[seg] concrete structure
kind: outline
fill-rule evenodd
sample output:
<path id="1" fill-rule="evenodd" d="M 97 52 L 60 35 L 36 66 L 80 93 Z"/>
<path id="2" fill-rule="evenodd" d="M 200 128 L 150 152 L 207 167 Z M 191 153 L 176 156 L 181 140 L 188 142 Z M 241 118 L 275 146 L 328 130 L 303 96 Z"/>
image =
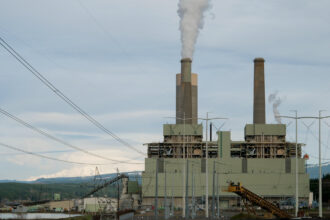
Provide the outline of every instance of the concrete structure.
<path id="1" fill-rule="evenodd" d="M 18 207 L 12 209 L 12 212 L 17 213 L 26 213 L 28 210 L 28 206 L 20 205 L 16 206 Z"/>
<path id="2" fill-rule="evenodd" d="M 183 118 L 186 118 L 185 123 L 188 124 L 197 124 L 198 110 L 198 104 L 197 100 L 198 98 L 198 91 L 197 74 L 193 74 L 191 71 L 191 66 L 192 60 L 189 58 L 185 58 L 181 60 L 181 73 L 176 75 L 176 124 L 183 124 Z"/>
<path id="3" fill-rule="evenodd" d="M 12 212 L 13 208 L 9 206 L 5 206 L 0 208 L 0 212 Z"/>
<path id="4" fill-rule="evenodd" d="M 262 58 L 258 58 L 254 59 L 254 98 L 253 119 L 253 123 L 256 124 L 264 124 L 266 123 L 265 116 L 265 93 L 264 72 L 264 64 L 265 60 Z"/>
<path id="5" fill-rule="evenodd" d="M 163 128 L 164 142 L 148 143 L 148 156 L 145 160 L 145 170 L 142 174 L 142 192 L 144 205 L 154 205 L 156 164 L 158 163 L 158 184 L 159 206 L 165 205 L 163 199 L 166 185 L 167 198 L 171 201 L 173 196 L 173 201 L 176 207 L 182 207 L 183 186 L 183 157 L 187 158 L 188 168 L 187 176 L 188 182 L 188 197 L 191 197 L 193 190 L 198 203 L 202 203 L 202 199 L 205 195 L 206 170 L 208 170 L 208 195 L 210 200 L 213 190 L 218 191 L 213 186 L 213 182 L 219 182 L 218 188 L 220 193 L 220 207 L 239 206 L 240 200 L 234 193 L 222 192 L 223 188 L 228 186 L 229 181 L 240 182 L 249 190 L 271 200 L 279 200 L 294 197 L 295 193 L 295 143 L 286 142 L 286 126 L 282 124 L 266 124 L 265 112 L 264 59 L 257 57 L 254 61 L 254 111 L 253 124 L 245 125 L 245 141 L 232 141 L 230 131 L 217 132 L 217 140 L 208 143 L 208 152 L 206 152 L 205 141 L 203 137 L 203 126 L 195 121 L 183 121 L 177 118 L 176 124 L 165 124 Z M 189 73 L 191 73 L 191 60 L 183 60 L 181 71 L 181 83 L 178 83 L 178 74 L 177 78 L 177 117 L 182 117 L 178 112 L 183 110 L 189 113 L 185 117 L 190 117 L 190 101 L 184 101 L 187 96 L 181 94 L 180 87 L 186 87 L 187 83 L 182 85 L 182 81 L 189 82 Z M 301 157 L 301 150 L 302 144 L 298 144 L 299 195 L 300 199 L 308 200 L 309 194 L 309 176 L 305 170 L 305 159 Z M 209 157 L 207 165 L 205 157 Z M 197 79 L 196 81 L 196 94 L 197 92 Z M 196 108 L 197 104 L 197 93 L 196 95 Z M 194 181 L 194 189 L 191 188 Z"/>
<path id="6" fill-rule="evenodd" d="M 201 158 L 205 152 L 202 141 L 203 133 L 203 129 L 201 124 L 198 124 L 198 113 L 197 74 L 191 74 L 191 66 L 192 60 L 189 58 L 185 58 L 181 60 L 181 73 L 176 75 L 176 124 L 167 124 L 163 126 L 164 134 L 164 142 L 158 143 L 148 143 L 148 157 L 150 158 L 154 157 L 159 158 L 165 157 L 178 158 L 183 158 L 185 154 L 189 158 L 193 157 Z"/>
<path id="7" fill-rule="evenodd" d="M 196 197 L 203 197 L 205 194 L 205 175 L 206 165 L 208 166 L 209 174 L 209 194 L 211 198 L 213 189 L 212 185 L 213 179 L 213 165 L 215 162 L 215 171 L 218 176 L 219 186 L 219 190 L 221 198 L 227 205 L 232 204 L 237 204 L 236 195 L 226 192 L 222 192 L 222 189 L 226 187 L 229 181 L 240 182 L 248 189 L 266 198 L 277 200 L 295 196 L 295 158 L 253 158 L 245 159 L 227 157 L 230 153 L 230 145 L 227 144 L 223 146 L 223 157 L 219 159 L 217 158 L 210 158 L 207 165 L 204 159 L 188 159 L 189 168 L 188 179 L 189 197 L 191 197 L 192 184 L 193 180 L 195 183 L 194 193 Z M 155 182 L 155 163 L 161 161 L 167 167 L 158 174 L 159 189 L 158 191 L 159 197 L 163 198 L 165 190 L 165 171 L 166 173 L 167 197 L 171 200 L 172 192 L 175 199 L 175 204 L 181 208 L 181 201 L 183 185 L 182 181 L 182 167 L 184 161 L 181 159 L 173 159 L 171 158 L 165 159 L 147 158 L 145 164 L 146 170 L 143 174 L 143 204 L 154 204 Z M 309 176 L 305 172 L 305 161 L 299 158 L 299 197 L 306 200 L 309 196 Z M 218 136 L 223 135 L 223 141 L 228 143 L 230 140 L 229 132 L 220 132 Z M 160 199 L 160 205 L 162 205 L 162 199 Z M 194 180 L 190 178 L 194 175 Z"/>
<path id="8" fill-rule="evenodd" d="M 83 203 L 83 209 L 81 209 L 87 213 L 94 213 L 101 212 L 106 213 L 113 212 L 117 210 L 117 199 L 112 198 L 96 197 L 93 197 L 89 198 L 84 198 Z"/>
<path id="9" fill-rule="evenodd" d="M 66 211 L 70 211 L 74 209 L 75 205 L 75 201 L 73 200 L 64 200 L 60 201 L 52 201 L 48 203 L 47 203 L 43 206 L 47 207 L 48 210 L 60 212 Z"/>

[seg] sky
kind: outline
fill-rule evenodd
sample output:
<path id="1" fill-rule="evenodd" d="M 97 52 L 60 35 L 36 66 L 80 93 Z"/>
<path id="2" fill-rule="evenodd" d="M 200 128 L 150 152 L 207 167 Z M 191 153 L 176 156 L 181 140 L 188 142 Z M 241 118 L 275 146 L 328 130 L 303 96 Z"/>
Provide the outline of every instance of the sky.
<path id="1" fill-rule="evenodd" d="M 162 141 L 162 124 L 175 122 L 169 118 L 175 116 L 175 74 L 180 71 L 181 48 L 178 9 L 178 0 L 62 0 L 54 1 L 32 0 L 27 1 L 9 0 L 0 0 L 0 36 L 60 90 L 79 106 L 111 131 L 137 149 L 146 153 L 145 143 Z M 294 115 L 290 110 L 297 110 L 299 116 L 317 116 L 319 110 L 326 110 L 323 115 L 330 115 L 330 73 L 330 56 L 329 1 L 283 0 L 260 1 L 233 0 L 229 1 L 211 0 L 212 7 L 205 15 L 204 26 L 198 37 L 192 64 L 193 72 L 198 73 L 199 105 L 199 116 L 205 116 L 207 111 L 212 116 L 227 117 L 227 121 L 214 121 L 215 126 L 231 131 L 232 140 L 243 140 L 245 124 L 252 123 L 253 101 L 253 58 L 260 57 L 265 58 L 266 108 L 267 123 L 276 123 L 271 105 L 266 99 L 275 92 L 282 102 L 278 108 L 282 115 Z M 144 170 L 144 156 L 119 143 L 101 131 L 72 109 L 22 66 L 4 49 L 0 47 L 0 108 L 5 110 L 36 127 L 87 151 L 117 160 L 128 160 L 132 163 L 109 164 L 109 161 L 75 150 L 42 136 L 35 132 L 0 114 L 0 142 L 25 150 L 64 160 L 87 163 L 103 163 L 97 168 L 103 173 L 122 171 Z M 95 165 L 76 165 L 35 157 L 0 146 L 0 179 L 31 180 L 42 177 L 78 176 L 95 175 Z M 317 163 L 318 147 L 318 120 L 299 120 L 298 131 L 299 142 L 307 143 L 303 150 L 310 155 L 309 164 Z M 322 122 L 322 154 L 324 164 L 330 161 L 330 119 Z M 287 141 L 295 141 L 295 128 L 293 120 L 282 120 L 287 125 Z"/>

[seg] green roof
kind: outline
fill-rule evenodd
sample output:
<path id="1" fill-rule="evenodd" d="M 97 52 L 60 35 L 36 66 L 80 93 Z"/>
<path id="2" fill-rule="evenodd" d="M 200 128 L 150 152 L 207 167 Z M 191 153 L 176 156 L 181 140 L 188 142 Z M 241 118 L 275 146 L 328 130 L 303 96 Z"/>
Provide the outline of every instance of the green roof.
<path id="1" fill-rule="evenodd" d="M 264 135 L 272 135 L 285 136 L 286 134 L 286 125 L 282 124 L 247 124 L 245 127 L 245 136 Z"/>
<path id="2" fill-rule="evenodd" d="M 202 136 L 203 134 L 203 128 L 202 124 L 164 124 L 163 127 L 163 134 L 164 136 L 177 135 L 177 136 L 184 135 L 185 132 L 185 135 Z"/>

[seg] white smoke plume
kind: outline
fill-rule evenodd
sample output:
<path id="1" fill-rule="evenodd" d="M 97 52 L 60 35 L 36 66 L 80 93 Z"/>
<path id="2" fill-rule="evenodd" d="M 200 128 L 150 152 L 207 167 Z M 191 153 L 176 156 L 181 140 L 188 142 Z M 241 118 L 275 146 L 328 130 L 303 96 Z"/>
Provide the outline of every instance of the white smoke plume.
<path id="1" fill-rule="evenodd" d="M 178 8 L 178 14 L 180 18 L 180 23 L 181 39 L 182 47 L 181 54 L 182 58 L 190 58 L 192 59 L 194 51 L 195 46 L 199 32 L 204 26 L 204 13 L 211 8 L 210 0 L 179 0 Z"/>
<path id="2" fill-rule="evenodd" d="M 281 124 L 282 122 L 281 123 L 281 118 L 280 118 L 276 116 L 280 116 L 280 112 L 279 112 L 278 108 L 282 102 L 281 98 L 277 96 L 278 92 L 277 91 L 274 93 L 270 94 L 268 98 L 268 102 L 271 104 L 272 103 L 273 110 L 275 121 L 276 119 L 277 123 Z"/>

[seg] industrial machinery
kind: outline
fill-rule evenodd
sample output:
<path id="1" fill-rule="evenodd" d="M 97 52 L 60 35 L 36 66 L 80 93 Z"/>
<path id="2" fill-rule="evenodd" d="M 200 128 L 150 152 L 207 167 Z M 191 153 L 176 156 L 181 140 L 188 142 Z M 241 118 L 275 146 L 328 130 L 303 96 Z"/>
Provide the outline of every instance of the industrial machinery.
<path id="1" fill-rule="evenodd" d="M 254 212 L 253 208 L 248 207 L 247 201 L 251 202 L 254 205 L 260 206 L 260 207 L 269 212 L 279 218 L 284 219 L 292 218 L 292 216 L 286 212 L 278 208 L 277 206 L 245 188 L 239 182 L 238 184 L 230 183 L 227 190 L 226 191 L 235 193 L 241 197 L 242 197 L 244 204 L 250 214 L 251 210 L 255 215 L 255 210 Z"/>
<path id="2" fill-rule="evenodd" d="M 82 198 L 84 198 L 88 197 L 101 189 L 102 189 L 107 186 L 113 183 L 114 183 L 119 180 L 124 178 L 128 178 L 129 177 L 125 174 L 120 174 L 122 175 L 119 175 L 113 178 L 108 181 L 107 181 L 101 185 L 96 187 L 97 188 L 95 188 L 90 192 L 83 196 Z"/>

